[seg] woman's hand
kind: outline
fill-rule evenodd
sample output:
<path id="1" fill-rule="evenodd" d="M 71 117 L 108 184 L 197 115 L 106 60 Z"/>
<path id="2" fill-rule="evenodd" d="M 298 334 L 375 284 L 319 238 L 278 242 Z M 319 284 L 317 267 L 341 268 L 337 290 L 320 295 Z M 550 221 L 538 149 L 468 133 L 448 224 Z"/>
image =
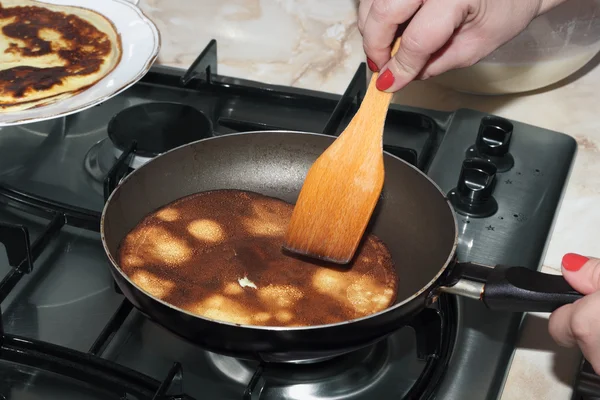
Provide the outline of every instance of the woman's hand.
<path id="1" fill-rule="evenodd" d="M 568 254 L 563 257 L 562 268 L 563 276 L 574 289 L 585 295 L 584 297 L 571 304 L 566 305 L 558 309 L 551 314 L 549 324 L 549 331 L 551 335 L 558 344 L 567 347 L 578 346 L 597 374 L 600 374 L 600 259 L 590 258 L 575 254 Z"/>
<path id="2" fill-rule="evenodd" d="M 438 75 L 448 70 L 472 65 L 523 31 L 533 18 L 547 11 L 565 0 L 360 0 L 358 27 L 363 36 L 363 46 L 368 58 L 369 68 L 374 71 L 381 71 L 377 84 L 378 89 L 390 92 L 399 90 L 415 78 L 424 79 Z M 390 59 L 391 44 L 396 36 L 399 27 L 410 20 L 403 32 L 401 46 L 394 58 Z"/>

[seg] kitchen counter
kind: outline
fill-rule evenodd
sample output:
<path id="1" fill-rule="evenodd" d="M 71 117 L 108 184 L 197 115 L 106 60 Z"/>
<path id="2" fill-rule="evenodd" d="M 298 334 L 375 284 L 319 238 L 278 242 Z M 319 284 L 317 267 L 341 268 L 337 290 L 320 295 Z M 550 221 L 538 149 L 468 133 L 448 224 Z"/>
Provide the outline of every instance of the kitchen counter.
<path id="1" fill-rule="evenodd" d="M 265 82 L 342 94 L 359 64 L 365 60 L 360 35 L 356 26 L 356 8 L 354 0 L 275 0 L 269 1 L 249 0 L 141 0 L 140 6 L 157 25 L 162 35 L 162 48 L 158 62 L 165 65 L 187 68 L 212 38 L 218 41 L 219 74 Z M 568 251 L 589 255 L 600 255 L 594 227 L 600 225 L 600 124 L 597 119 L 600 96 L 600 55 L 573 76 L 547 89 L 528 94 L 490 97 L 463 94 L 443 88 L 431 82 L 414 82 L 395 96 L 394 101 L 405 105 L 442 110 L 454 110 L 458 108 L 471 108 L 568 134 L 577 140 L 579 149 L 571 177 L 544 261 L 543 271 L 560 273 L 561 256 Z M 566 400 L 571 398 L 573 382 L 581 356 L 578 350 L 561 348 L 554 344 L 547 331 L 547 314 L 529 314 L 526 319 L 502 396 L 502 400 Z"/>

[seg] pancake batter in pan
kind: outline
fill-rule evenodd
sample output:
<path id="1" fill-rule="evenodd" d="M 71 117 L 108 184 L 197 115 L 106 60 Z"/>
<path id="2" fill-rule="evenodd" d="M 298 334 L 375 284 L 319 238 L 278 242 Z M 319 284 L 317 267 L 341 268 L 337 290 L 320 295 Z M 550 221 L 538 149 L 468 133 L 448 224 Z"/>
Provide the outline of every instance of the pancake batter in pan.
<path id="1" fill-rule="evenodd" d="M 141 288 L 164 301 L 203 317 L 236 324 L 270 326 L 309 326 L 336 323 L 366 316 L 383 310 L 395 302 L 397 289 L 397 277 L 389 251 L 379 239 L 370 234 L 362 243 L 353 262 L 347 266 L 317 264 L 283 254 L 281 248 L 284 234 L 293 210 L 292 205 L 278 199 L 240 190 L 217 190 L 187 196 L 163 207 L 144 218 L 123 240 L 119 252 L 121 269 Z"/>

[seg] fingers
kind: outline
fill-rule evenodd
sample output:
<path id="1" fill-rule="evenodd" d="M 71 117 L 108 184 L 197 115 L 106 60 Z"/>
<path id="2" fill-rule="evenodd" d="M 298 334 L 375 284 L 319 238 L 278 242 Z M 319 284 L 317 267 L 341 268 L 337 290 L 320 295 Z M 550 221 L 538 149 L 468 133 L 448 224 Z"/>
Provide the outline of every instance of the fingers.
<path id="1" fill-rule="evenodd" d="M 453 35 L 455 30 L 469 17 L 472 11 L 468 1 L 452 2 L 453 6 L 449 8 L 447 0 L 428 0 L 409 23 L 402 36 L 402 41 L 399 49 L 395 56 L 381 69 L 382 73 L 379 79 L 378 88 L 387 92 L 394 92 L 402 88 L 418 76 L 432 55 L 445 46 Z M 386 74 L 387 68 L 392 72 Z M 385 40 L 390 33 L 386 32 Z M 379 40 L 384 40 L 380 36 Z"/>
<path id="2" fill-rule="evenodd" d="M 549 331 L 554 340 L 560 345 L 567 347 L 578 345 L 586 358 L 590 363 L 596 373 L 600 374 L 600 290 L 584 297 L 572 304 L 567 305 L 560 308 L 551 314 L 549 322 Z"/>
<path id="3" fill-rule="evenodd" d="M 368 58 L 376 65 L 378 70 L 390 60 L 391 44 L 395 38 L 398 27 L 412 17 L 422 4 L 423 0 L 373 0 L 364 23 L 363 30 L 363 46 Z"/>
<path id="4" fill-rule="evenodd" d="M 428 79 L 432 77 L 438 76 L 450 70 L 455 69 L 469 67 L 487 55 L 477 45 L 477 43 L 466 43 L 463 37 L 455 36 L 433 56 L 428 61 L 425 66 L 421 71 L 418 78 L 423 79 Z"/>
<path id="5" fill-rule="evenodd" d="M 586 295 L 600 290 L 600 259 L 590 258 L 574 253 L 569 253 L 564 256 L 562 260 L 562 272 L 565 279 L 574 289 L 583 294 Z"/>
<path id="6" fill-rule="evenodd" d="M 358 11 L 358 28 L 360 33 L 364 35 L 364 26 L 370 9 L 372 5 L 374 0 L 360 0 Z M 370 70 L 374 72 L 378 72 L 379 70 L 376 64 L 371 60 L 367 56 L 367 64 Z"/>
<path id="7" fill-rule="evenodd" d="M 374 0 L 360 0 L 359 6 L 358 9 L 358 21 L 357 25 L 360 32 L 362 35 L 364 32 L 364 25 L 366 21 L 369 11 L 372 5 Z"/>
<path id="8" fill-rule="evenodd" d="M 549 331 L 554 340 L 560 345 L 568 347 L 579 346 L 585 357 L 593 367 L 596 373 L 600 373 L 600 260 L 573 253 L 569 253 L 562 258 L 562 269 L 563 275 L 567 281 L 573 288 L 586 296 L 572 304 L 566 305 L 558 309 L 551 314 L 549 322 Z"/>
<path id="9" fill-rule="evenodd" d="M 577 343 L 571 328 L 571 318 L 574 312 L 576 305 L 573 303 L 560 307 L 551 314 L 549 318 L 549 333 L 557 344 L 564 347 L 574 347 Z"/>

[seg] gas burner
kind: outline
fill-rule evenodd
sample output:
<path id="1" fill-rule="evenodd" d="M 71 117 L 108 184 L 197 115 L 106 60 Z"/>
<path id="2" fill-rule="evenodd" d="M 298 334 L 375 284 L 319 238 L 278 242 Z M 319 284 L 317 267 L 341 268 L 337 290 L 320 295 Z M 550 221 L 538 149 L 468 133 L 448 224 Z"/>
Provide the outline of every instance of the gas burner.
<path id="1" fill-rule="evenodd" d="M 108 137 L 99 141 L 91 147 L 84 159 L 84 167 L 86 171 L 93 179 L 95 188 L 102 194 L 101 185 L 115 162 L 132 143 L 136 141 L 136 150 L 131 158 L 130 167 L 136 169 L 143 165 L 152 158 L 176 147 L 195 141 L 212 136 L 212 123 L 202 112 L 191 106 L 172 102 L 150 102 L 136 105 L 126 108 L 112 117 L 107 127 Z"/>
<path id="2" fill-rule="evenodd" d="M 246 385 L 251 379 L 257 381 L 251 392 L 260 393 L 260 399 L 339 399 L 352 399 L 381 398 L 376 388 L 380 386 L 385 387 L 394 398 L 403 398 L 410 390 L 426 363 L 418 360 L 415 351 L 415 333 L 410 329 L 402 329 L 392 336 L 373 345 L 326 361 L 308 364 L 283 364 L 267 363 L 259 365 L 255 362 L 241 360 L 213 353 L 207 353 L 207 359 L 223 376 L 239 385 Z"/>
<path id="3" fill-rule="evenodd" d="M 114 146 L 114 155 L 117 159 L 132 143 L 136 141 L 136 150 L 131 165 L 134 169 L 139 167 L 152 158 L 177 147 L 205 138 L 212 136 L 212 123 L 202 112 L 191 106 L 179 103 L 159 102 L 150 102 L 127 108 L 115 115 L 108 124 L 108 136 Z"/>

